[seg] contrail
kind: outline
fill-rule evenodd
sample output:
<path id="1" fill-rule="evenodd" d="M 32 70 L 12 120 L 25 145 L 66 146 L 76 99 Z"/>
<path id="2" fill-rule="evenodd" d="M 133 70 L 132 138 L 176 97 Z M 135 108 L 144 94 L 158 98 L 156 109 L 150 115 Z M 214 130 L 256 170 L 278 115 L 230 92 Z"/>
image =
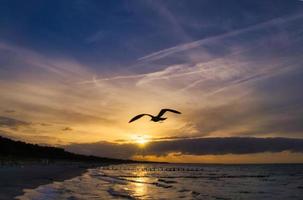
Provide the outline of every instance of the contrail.
<path id="1" fill-rule="evenodd" d="M 146 61 L 146 62 L 160 59 L 170 55 L 173 54 L 184 51 L 199 47 L 200 46 L 206 43 L 210 42 L 227 37 L 233 36 L 250 31 L 255 30 L 256 30 L 275 24 L 280 24 L 300 18 L 303 15 L 294 15 L 289 17 L 285 18 L 280 17 L 264 22 L 244 28 L 233 31 L 219 35 L 211 37 L 205 39 L 197 40 L 193 42 L 183 44 L 179 45 L 169 48 L 155 52 L 139 58 L 136 60 L 141 61 Z"/>

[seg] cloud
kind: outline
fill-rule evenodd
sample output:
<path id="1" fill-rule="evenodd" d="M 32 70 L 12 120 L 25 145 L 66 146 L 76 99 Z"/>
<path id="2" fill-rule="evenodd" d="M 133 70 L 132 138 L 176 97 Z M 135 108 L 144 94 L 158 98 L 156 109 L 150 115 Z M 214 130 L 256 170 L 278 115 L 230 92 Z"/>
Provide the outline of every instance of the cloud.
<path id="1" fill-rule="evenodd" d="M 159 60 L 162 65 L 162 69 L 156 70 L 147 62 L 145 66 L 150 67 L 148 72 L 140 74 L 131 72 L 96 75 L 92 75 L 93 79 L 77 84 L 77 92 L 74 91 L 72 85 L 65 86 L 67 92 L 72 90 L 70 96 L 82 97 L 71 99 L 78 108 L 83 108 L 82 98 L 90 95 L 90 99 L 95 99 L 94 104 L 77 111 L 96 114 L 96 110 L 102 111 L 98 116 L 112 121 L 114 123 L 106 123 L 106 127 L 111 127 L 120 133 L 112 140 L 105 130 L 99 135 L 112 141 L 121 139 L 127 141 L 131 134 L 145 134 L 153 136 L 157 134 L 161 137 L 170 137 L 188 132 L 180 128 L 185 124 L 190 123 L 190 137 L 197 137 L 210 136 L 214 137 L 231 136 L 253 136 L 264 137 L 268 136 L 283 137 L 302 137 L 303 128 L 300 124 L 302 109 L 300 86 L 302 82 L 302 60 L 300 56 L 302 50 L 298 45 L 302 43 L 301 31 L 297 28 L 296 23 L 302 21 L 302 16 L 292 16 L 284 18 L 277 18 L 248 30 L 229 35 L 212 40 L 205 45 L 185 49 L 178 53 L 177 57 L 182 53 L 191 58 L 185 62 L 171 65 Z M 140 123 L 135 126 L 128 126 L 124 124 L 133 113 L 142 112 L 155 112 L 163 106 L 175 107 L 185 111 L 180 118 L 172 118 L 160 126 Z M 99 127 L 93 130 L 103 130 L 105 126 Z M 79 115 L 70 114 L 69 119 Z M 205 54 L 210 55 L 204 59 Z M 65 112 L 59 114 L 65 116 Z M 279 29 L 284 31 L 273 31 Z M 61 94 L 66 95 L 63 90 Z M 56 99 L 61 99 L 59 95 Z M 62 103 L 66 99 L 62 98 Z M 284 115 L 286 111 L 288 116 Z"/>
<path id="2" fill-rule="evenodd" d="M 66 127 L 61 130 L 63 131 L 70 131 L 74 130 L 70 127 Z"/>
<path id="3" fill-rule="evenodd" d="M 0 127 L 7 127 L 16 129 L 17 128 L 21 126 L 28 126 L 32 124 L 29 122 L 24 121 L 13 118 L 2 116 L 0 116 Z"/>
<path id="4" fill-rule="evenodd" d="M 10 109 L 6 110 L 3 111 L 6 113 L 15 113 L 17 111 Z"/>
<path id="5" fill-rule="evenodd" d="M 122 63 L 116 67 L 110 64 L 78 62 L 78 58 L 55 57 L 28 49 L 15 46 L 0 42 L 0 54 L 1 104 L 5 108 L 15 108 L 22 118 L 36 124 L 44 122 L 53 126 L 38 126 L 34 136 L 49 136 L 64 140 L 65 143 L 78 142 L 88 143 L 102 140 L 128 142 L 133 135 L 145 135 L 155 138 L 154 142 L 173 139 L 197 139 L 201 137 L 253 136 L 262 137 L 302 137 L 302 94 L 301 89 L 302 81 L 302 32 L 298 25 L 302 23 L 302 16 L 296 15 L 278 18 L 242 29 L 232 30 L 222 35 L 206 34 L 195 34 L 195 39 L 165 41 L 160 45 L 147 45 L 150 49 L 167 48 L 148 55 L 137 61 Z M 180 117 L 172 116 L 162 124 L 153 124 L 143 120 L 131 125 L 127 123 L 130 117 L 141 112 L 157 113 L 162 107 L 170 107 L 184 111 Z M 166 7 L 159 11 L 160 16 L 167 19 L 174 28 L 173 32 L 183 34 L 181 28 L 187 33 L 188 29 L 178 22 L 178 15 L 170 13 L 170 7 Z M 74 131 L 57 132 L 66 126 L 73 127 Z M 201 25 L 202 16 L 191 16 Z M 105 50 L 93 55 L 99 55 L 110 52 Z M 162 32 L 152 37 L 159 37 L 159 44 Z M 90 41 L 100 39 L 97 34 Z M 187 43 L 169 47 L 182 42 Z M 140 53 L 147 52 L 136 49 Z M 134 152 L 139 149 L 132 147 Z M 201 40 L 196 39 L 211 36 Z M 155 9 L 159 6 L 156 2 Z M 234 24 L 238 24 L 237 19 Z M 112 47 L 112 42 L 108 41 Z"/>
<path id="6" fill-rule="evenodd" d="M 225 138 L 205 138 L 181 139 L 158 141 L 148 143 L 144 148 L 140 147 L 136 144 L 128 143 L 122 144 L 106 142 L 89 143 L 85 144 L 71 144 L 65 147 L 67 150 L 80 153 L 92 155 L 113 157 L 120 158 L 130 158 L 136 155 L 145 155 L 164 156 L 173 153 L 180 153 L 180 155 L 215 155 L 238 154 L 238 155 L 245 154 L 249 154 L 269 152 L 276 153 L 286 151 L 303 153 L 303 139 L 287 138 L 266 138 L 244 137 L 229 137 Z"/>
<path id="7" fill-rule="evenodd" d="M 41 126 L 52 126 L 52 124 L 44 123 L 37 123 Z"/>
<path id="8" fill-rule="evenodd" d="M 152 53 L 147 55 L 137 59 L 139 60 L 137 61 L 142 61 L 147 62 L 161 59 L 170 55 L 181 52 L 190 50 L 194 48 L 200 47 L 202 45 L 207 45 L 207 44 L 212 42 L 216 42 L 222 39 L 239 35 L 251 31 L 255 31 L 261 29 L 267 28 L 273 26 L 295 20 L 302 17 L 302 15 L 294 15 L 286 18 L 284 17 L 280 17 L 264 22 L 260 23 L 256 25 L 252 25 L 248 27 L 239 29 L 240 30 L 234 30 L 220 35 L 214 36 L 209 37 L 205 39 L 197 40 L 193 42 L 183 44 L 172 47 Z"/>
<path id="9" fill-rule="evenodd" d="M 90 155 L 94 155 L 103 157 L 124 158 L 129 158 L 133 155 L 137 154 L 139 150 L 137 146 L 133 144 L 122 144 L 114 143 L 103 141 L 100 142 L 92 143 L 72 144 L 68 145 L 69 146 L 64 146 L 65 149 L 69 151 L 76 152 L 83 154 Z"/>
<path id="10" fill-rule="evenodd" d="M 87 37 L 84 41 L 84 42 L 89 44 L 98 42 L 98 41 L 102 40 L 105 36 L 105 31 L 100 30 L 91 35 Z"/>
<path id="11" fill-rule="evenodd" d="M 153 143 L 146 148 L 146 154 L 157 155 L 166 155 L 173 152 L 179 152 L 186 155 L 213 155 L 236 154 L 248 154 L 252 153 L 273 152 L 291 151 L 294 152 L 303 152 L 303 139 L 276 138 L 232 138 L 208 138 L 181 140 L 169 141 L 157 142 Z"/>

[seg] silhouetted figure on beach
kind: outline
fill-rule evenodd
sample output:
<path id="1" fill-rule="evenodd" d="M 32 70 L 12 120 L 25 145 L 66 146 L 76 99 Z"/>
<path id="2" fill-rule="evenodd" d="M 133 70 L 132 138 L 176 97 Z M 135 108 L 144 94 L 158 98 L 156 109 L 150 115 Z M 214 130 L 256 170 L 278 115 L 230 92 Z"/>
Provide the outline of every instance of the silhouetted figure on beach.
<path id="1" fill-rule="evenodd" d="M 151 117 L 151 121 L 156 122 L 158 122 L 166 120 L 168 118 L 164 118 L 162 117 L 165 113 L 165 112 L 169 111 L 167 112 L 172 112 L 177 114 L 181 114 L 181 112 L 171 109 L 162 109 L 157 116 L 154 116 L 150 114 L 140 114 L 132 118 L 129 122 L 130 123 L 141 118 L 142 117 L 146 115 L 147 116 Z"/>

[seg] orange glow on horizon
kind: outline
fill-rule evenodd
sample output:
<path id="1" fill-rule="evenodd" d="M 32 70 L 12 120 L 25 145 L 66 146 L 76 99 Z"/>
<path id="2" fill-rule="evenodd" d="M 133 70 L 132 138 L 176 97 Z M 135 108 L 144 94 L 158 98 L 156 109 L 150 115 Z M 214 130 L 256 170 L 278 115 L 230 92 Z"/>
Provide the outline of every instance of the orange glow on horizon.
<path id="1" fill-rule="evenodd" d="M 176 153 L 172 153 L 168 155 L 164 156 L 153 156 L 149 155 L 145 156 L 137 155 L 132 157 L 132 159 L 142 161 L 168 162 L 175 163 L 198 163 L 205 164 L 209 163 L 222 164 L 241 164 L 274 163 L 303 163 L 303 153 L 295 153 L 287 151 L 277 153 L 271 153 L 267 152 L 263 153 L 245 154 L 241 155 L 232 154 L 220 155 L 185 155 Z"/>

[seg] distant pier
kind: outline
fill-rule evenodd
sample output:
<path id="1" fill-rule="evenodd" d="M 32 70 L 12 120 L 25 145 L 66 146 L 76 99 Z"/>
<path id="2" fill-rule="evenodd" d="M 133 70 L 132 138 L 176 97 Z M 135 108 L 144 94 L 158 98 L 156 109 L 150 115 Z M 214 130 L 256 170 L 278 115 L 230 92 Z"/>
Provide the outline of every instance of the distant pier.
<path id="1" fill-rule="evenodd" d="M 135 168 L 127 167 L 122 167 L 111 166 L 107 167 L 100 167 L 101 170 L 106 170 L 104 171 L 110 170 L 117 171 L 115 170 L 124 171 L 203 171 L 203 168 L 199 167 L 150 167 L 144 168 L 133 167 Z"/>

